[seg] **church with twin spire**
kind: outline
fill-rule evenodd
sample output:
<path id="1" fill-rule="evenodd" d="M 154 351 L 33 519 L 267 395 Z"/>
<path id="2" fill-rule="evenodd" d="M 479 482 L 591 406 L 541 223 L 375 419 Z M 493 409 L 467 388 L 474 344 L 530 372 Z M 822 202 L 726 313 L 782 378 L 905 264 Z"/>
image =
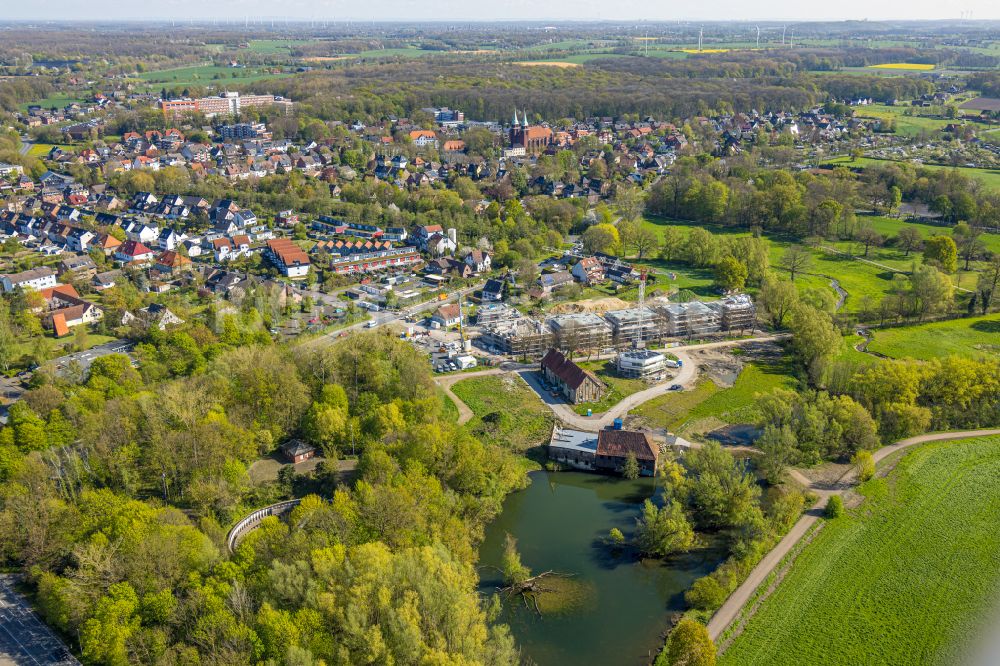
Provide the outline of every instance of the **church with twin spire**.
<path id="1" fill-rule="evenodd" d="M 554 134 L 549 127 L 529 124 L 527 112 L 524 110 L 523 124 L 519 118 L 515 108 L 512 127 L 509 133 L 510 144 L 512 148 L 524 148 L 526 153 L 540 153 L 545 151 L 552 142 Z"/>

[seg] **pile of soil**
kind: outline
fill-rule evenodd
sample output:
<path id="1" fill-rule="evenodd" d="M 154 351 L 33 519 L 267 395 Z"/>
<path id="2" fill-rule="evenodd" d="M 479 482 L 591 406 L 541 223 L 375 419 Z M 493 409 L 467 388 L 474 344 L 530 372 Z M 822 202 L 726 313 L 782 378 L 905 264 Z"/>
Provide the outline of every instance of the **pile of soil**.
<path id="1" fill-rule="evenodd" d="M 604 297 L 606 298 L 591 299 L 557 304 L 550 309 L 551 314 L 569 314 L 590 312 L 593 313 L 600 313 L 636 307 L 634 303 L 630 303 L 616 297 Z"/>

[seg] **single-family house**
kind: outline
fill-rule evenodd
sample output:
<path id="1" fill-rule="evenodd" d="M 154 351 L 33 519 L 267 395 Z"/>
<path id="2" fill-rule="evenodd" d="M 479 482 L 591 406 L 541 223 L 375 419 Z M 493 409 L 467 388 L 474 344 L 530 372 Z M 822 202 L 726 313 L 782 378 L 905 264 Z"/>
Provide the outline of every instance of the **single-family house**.
<path id="1" fill-rule="evenodd" d="M 434 313 L 431 318 L 431 322 L 445 328 L 460 324 L 462 313 L 458 304 L 446 304 L 439 307 Z"/>

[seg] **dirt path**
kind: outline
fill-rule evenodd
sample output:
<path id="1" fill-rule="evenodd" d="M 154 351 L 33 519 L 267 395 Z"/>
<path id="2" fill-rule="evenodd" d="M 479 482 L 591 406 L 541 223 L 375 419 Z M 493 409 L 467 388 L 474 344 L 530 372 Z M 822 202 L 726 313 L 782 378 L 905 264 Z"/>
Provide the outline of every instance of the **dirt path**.
<path id="1" fill-rule="evenodd" d="M 459 381 L 479 377 L 501 374 L 509 371 L 499 368 L 490 368 L 492 369 L 466 373 L 461 373 L 435 378 L 435 382 L 442 388 L 446 395 L 450 398 L 457 408 L 459 413 L 459 418 L 457 422 L 460 426 L 466 423 L 475 415 L 472 411 L 452 390 L 452 386 Z"/>
<path id="2" fill-rule="evenodd" d="M 819 496 L 819 500 L 813 508 L 806 512 L 771 552 L 766 555 L 745 580 L 729 597 L 712 618 L 708 625 L 708 631 L 713 640 L 717 640 L 722 633 L 738 616 L 741 610 L 782 559 L 788 554 L 821 516 L 828 500 L 833 494 L 840 494 L 853 485 L 854 471 L 846 472 L 833 487 L 812 484 L 797 470 L 791 470 L 792 477 L 804 484 Z M 932 433 L 909 438 L 881 448 L 873 454 L 876 463 L 900 450 L 919 444 L 968 438 L 972 437 L 1000 435 L 1000 428 L 979 430 Z"/>

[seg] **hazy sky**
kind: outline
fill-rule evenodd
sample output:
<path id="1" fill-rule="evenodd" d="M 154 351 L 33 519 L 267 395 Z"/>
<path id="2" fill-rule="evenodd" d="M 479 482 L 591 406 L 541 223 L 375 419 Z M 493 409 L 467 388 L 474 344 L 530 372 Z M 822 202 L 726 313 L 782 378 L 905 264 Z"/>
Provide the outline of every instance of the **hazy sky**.
<path id="1" fill-rule="evenodd" d="M 504 19 L 523 20 L 591 19 L 616 20 L 709 20 L 946 19 L 969 18 L 980 19 L 1000 19 L 1000 0 L 876 0 L 841 0 L 837 2 L 813 2 L 798 0 L 773 0 L 759 4 L 742 0 L 704 0 L 693 2 L 654 0 L 497 0 L 491 2 L 471 2 L 467 0 L 369 0 L 365 2 L 338 0 L 33 0 L 26 2 L 4 0 L 0 19 L 98 20 L 109 19 L 226 19 L 243 21 L 246 15 L 252 17 L 314 19 L 332 21 L 357 20 L 478 20 Z"/>

